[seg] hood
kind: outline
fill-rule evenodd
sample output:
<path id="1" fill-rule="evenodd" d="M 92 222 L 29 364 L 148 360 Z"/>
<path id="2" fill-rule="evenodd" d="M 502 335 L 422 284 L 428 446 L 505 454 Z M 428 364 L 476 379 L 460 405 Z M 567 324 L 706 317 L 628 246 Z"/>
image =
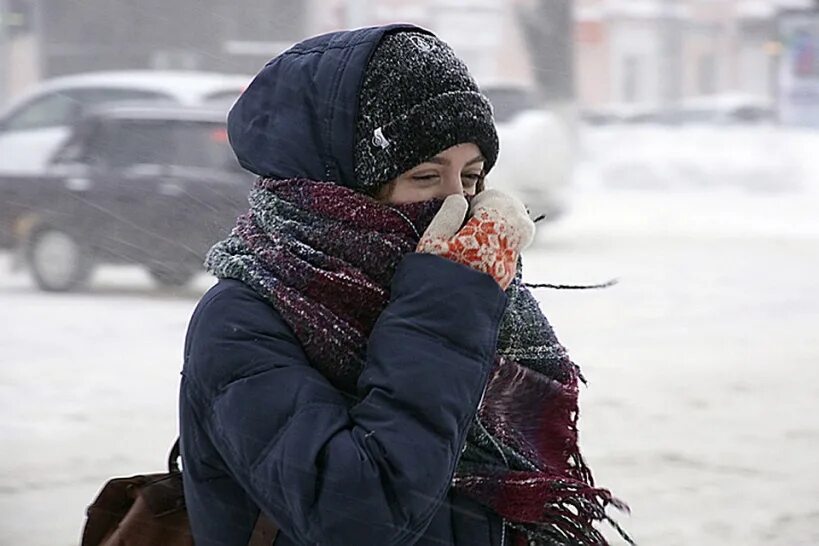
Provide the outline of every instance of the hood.
<path id="1" fill-rule="evenodd" d="M 228 134 L 230 143 L 239 162 L 244 168 L 260 176 L 279 179 L 301 178 L 335 183 L 350 187 L 354 185 L 354 147 L 359 95 L 366 67 L 374 50 L 386 34 L 400 30 L 429 31 L 410 24 L 395 24 L 325 34 L 308 39 L 295 45 L 266 64 L 233 106 L 228 116 Z"/>

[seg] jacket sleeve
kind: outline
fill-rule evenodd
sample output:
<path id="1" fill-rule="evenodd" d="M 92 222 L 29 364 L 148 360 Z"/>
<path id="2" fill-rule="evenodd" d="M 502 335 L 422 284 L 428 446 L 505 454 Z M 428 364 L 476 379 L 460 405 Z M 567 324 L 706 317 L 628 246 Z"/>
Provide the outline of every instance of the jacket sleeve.
<path id="1" fill-rule="evenodd" d="M 391 300 L 370 334 L 366 366 L 359 379 L 359 402 L 352 402 L 310 366 L 296 338 L 273 309 L 261 300 L 248 298 L 243 305 L 214 298 L 200 314 L 189 348 L 208 362 L 186 363 L 187 373 L 210 409 L 203 423 L 228 470 L 250 496 L 297 543 L 329 545 L 372 544 L 386 545 L 413 544 L 425 530 L 448 489 L 467 431 L 483 393 L 496 348 L 499 324 L 507 299 L 491 277 L 435 256 L 415 254 L 404 257 L 393 280 Z"/>

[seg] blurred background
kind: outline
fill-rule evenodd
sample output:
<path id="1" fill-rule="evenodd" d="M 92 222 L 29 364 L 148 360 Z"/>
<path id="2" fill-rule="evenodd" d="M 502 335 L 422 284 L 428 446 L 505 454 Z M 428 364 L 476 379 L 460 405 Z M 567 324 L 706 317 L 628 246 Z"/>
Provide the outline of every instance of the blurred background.
<path id="1" fill-rule="evenodd" d="M 265 61 L 305 37 L 335 29 L 406 20 L 435 30 L 464 58 L 495 107 L 502 155 L 487 184 L 517 193 L 535 214 L 546 214 L 534 246 L 524 254 L 527 282 L 581 284 L 619 278 L 619 285 L 603 290 L 537 290 L 540 304 L 590 383 L 581 393 L 581 445 L 600 483 L 631 504 L 632 514 L 619 519 L 642 545 L 819 545 L 819 418 L 819 70 L 819 1 L 794 0 L 92 0 L 0 0 L 0 498 L 0 545 L 78 545 L 86 507 L 107 478 L 161 470 L 176 433 L 176 397 L 185 328 L 198 298 L 213 282 L 200 265 L 208 246 L 226 234 L 243 208 L 252 177 L 238 167 L 227 143 L 224 122 L 228 108 Z"/>

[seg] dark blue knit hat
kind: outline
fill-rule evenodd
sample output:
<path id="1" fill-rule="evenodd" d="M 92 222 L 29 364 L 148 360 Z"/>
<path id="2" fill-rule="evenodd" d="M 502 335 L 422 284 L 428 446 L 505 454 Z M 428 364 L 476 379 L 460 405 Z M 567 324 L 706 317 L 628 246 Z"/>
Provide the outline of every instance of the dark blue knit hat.
<path id="1" fill-rule="evenodd" d="M 360 92 L 354 158 L 356 180 L 362 190 L 371 191 L 452 146 L 471 142 L 478 146 L 485 158 L 485 171 L 489 171 L 497 160 L 499 144 L 490 103 L 480 91 L 464 63 L 447 44 L 431 34 L 414 31 L 398 31 L 385 36 L 374 52 L 367 66 Z"/>

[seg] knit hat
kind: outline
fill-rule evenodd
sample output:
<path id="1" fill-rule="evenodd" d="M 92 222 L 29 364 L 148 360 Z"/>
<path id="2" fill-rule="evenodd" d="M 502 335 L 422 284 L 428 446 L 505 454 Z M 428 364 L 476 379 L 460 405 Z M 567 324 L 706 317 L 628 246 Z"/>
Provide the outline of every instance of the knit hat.
<path id="1" fill-rule="evenodd" d="M 447 44 L 433 35 L 414 31 L 398 31 L 385 36 L 374 51 L 366 68 L 360 92 L 354 151 L 354 164 L 356 180 L 360 190 L 371 191 L 456 144 L 475 143 L 485 158 L 485 171 L 489 172 L 497 158 L 499 145 L 490 102 L 480 91 L 464 63 Z"/>

